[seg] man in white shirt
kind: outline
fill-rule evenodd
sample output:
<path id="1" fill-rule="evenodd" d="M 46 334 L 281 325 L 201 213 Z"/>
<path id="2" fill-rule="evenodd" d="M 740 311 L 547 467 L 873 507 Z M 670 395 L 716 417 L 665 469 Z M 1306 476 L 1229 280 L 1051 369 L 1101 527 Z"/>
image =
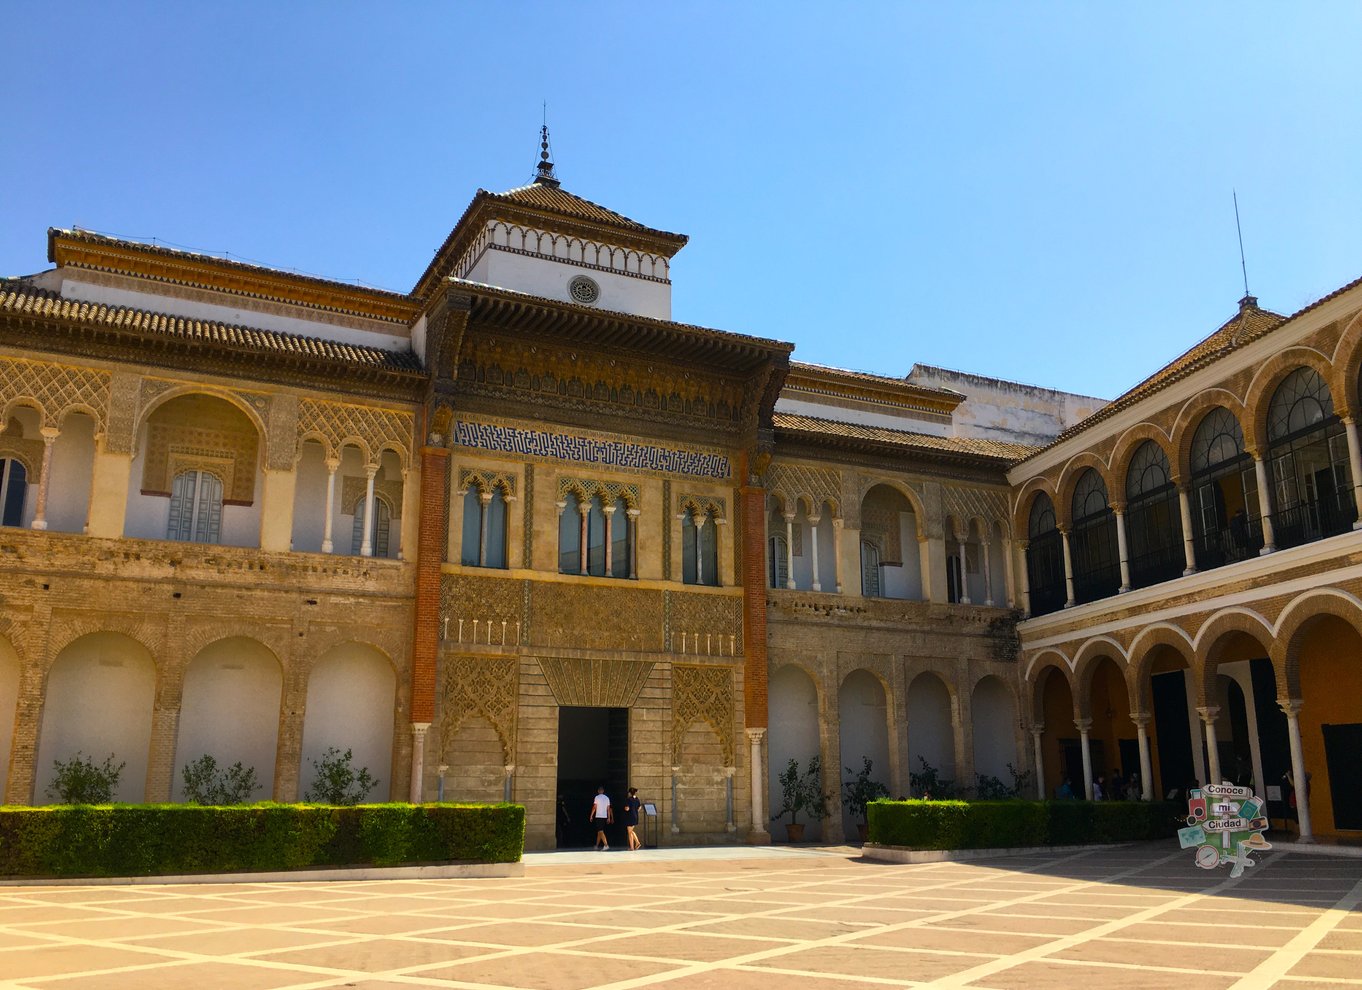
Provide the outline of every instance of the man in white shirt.
<path id="1" fill-rule="evenodd" d="M 610 798 L 605 794 L 605 787 L 600 785 L 594 798 L 589 816 L 596 829 L 596 836 L 595 849 L 605 852 L 609 848 L 605 833 L 607 825 L 613 824 L 613 811 Z"/>

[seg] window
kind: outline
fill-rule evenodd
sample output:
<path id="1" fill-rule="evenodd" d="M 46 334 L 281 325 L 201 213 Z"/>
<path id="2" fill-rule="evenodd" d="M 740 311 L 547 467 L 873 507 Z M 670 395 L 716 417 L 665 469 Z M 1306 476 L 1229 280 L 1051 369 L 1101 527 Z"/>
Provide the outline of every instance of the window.
<path id="1" fill-rule="evenodd" d="M 768 561 L 770 584 L 771 588 L 787 588 L 789 565 L 788 547 L 784 537 L 774 536 L 769 539 L 769 557 Z"/>
<path id="2" fill-rule="evenodd" d="M 963 577 L 961 573 L 959 557 L 955 554 L 947 554 L 946 561 L 947 595 L 949 603 L 960 603 L 963 598 Z"/>
<path id="3" fill-rule="evenodd" d="M 223 501 L 223 486 L 220 479 L 207 471 L 187 470 L 175 475 L 170 503 L 167 539 L 185 542 L 220 543 L 220 536 Z"/>
<path id="4" fill-rule="evenodd" d="M 1131 582 L 1133 588 L 1143 587 L 1180 576 L 1186 561 L 1183 545 L 1180 508 L 1167 457 L 1162 448 L 1153 441 L 1145 441 L 1136 450 L 1126 474 L 1126 524 Z"/>
<path id="5" fill-rule="evenodd" d="M 27 489 L 26 469 L 22 463 L 15 459 L 0 459 L 0 525 L 11 526 L 21 525 Z"/>
<path id="6" fill-rule="evenodd" d="M 717 521 L 708 513 L 695 513 L 687 510 L 682 517 L 682 556 L 683 582 L 687 584 L 718 586 L 717 535 Z"/>
<path id="7" fill-rule="evenodd" d="M 461 545 L 461 563 L 466 566 L 479 566 L 495 568 L 507 568 L 507 549 L 506 498 L 500 489 L 493 489 L 489 498 L 484 499 L 483 494 L 476 486 L 471 486 L 465 494 L 463 501 L 463 523 Z"/>
<path id="8" fill-rule="evenodd" d="M 375 497 L 374 502 L 376 510 L 372 525 L 372 556 L 384 558 L 389 557 L 390 511 L 388 505 L 382 498 Z M 362 497 L 356 505 L 352 538 L 352 555 L 362 555 L 364 525 L 367 503 Z"/>
<path id="9" fill-rule="evenodd" d="M 863 540 L 861 544 L 861 562 L 862 594 L 866 597 L 881 597 L 880 551 L 873 542 Z"/>
<path id="10" fill-rule="evenodd" d="M 632 522 L 625 499 L 621 498 L 614 503 L 607 527 L 607 514 L 600 495 L 593 495 L 588 503 L 583 503 L 577 494 L 567 493 L 560 516 L 559 537 L 559 573 L 628 578 L 632 576 Z M 609 529 L 609 558 L 607 562 L 607 528 Z"/>
<path id="11" fill-rule="evenodd" d="M 1204 416 L 1193 435 L 1190 456 L 1194 549 L 1198 570 L 1211 569 L 1256 555 L 1263 544 L 1260 522 L 1256 472 L 1252 460 L 1245 451 L 1242 430 L 1236 418 L 1224 407 L 1216 407 Z"/>
<path id="12" fill-rule="evenodd" d="M 1109 508 L 1106 486 L 1096 470 L 1089 468 L 1079 477 L 1072 501 L 1073 527 L 1071 544 L 1074 590 L 1074 600 L 1079 603 L 1088 602 L 1115 594 L 1120 588 L 1120 574 L 1114 513 Z"/>
<path id="13" fill-rule="evenodd" d="M 1273 394 L 1268 411 L 1269 461 L 1275 498 L 1272 518 L 1278 547 L 1296 546 L 1349 530 L 1356 516 L 1345 431 L 1340 419 L 1335 415 L 1331 395 L 1324 379 L 1314 369 L 1301 367 L 1286 376 Z"/>
<path id="14" fill-rule="evenodd" d="M 1027 575 L 1031 614 L 1039 616 L 1055 611 L 1064 605 L 1066 598 L 1062 537 L 1057 528 L 1053 504 L 1049 496 L 1042 492 L 1036 495 L 1028 519 L 1028 546 L 1026 552 Z"/>

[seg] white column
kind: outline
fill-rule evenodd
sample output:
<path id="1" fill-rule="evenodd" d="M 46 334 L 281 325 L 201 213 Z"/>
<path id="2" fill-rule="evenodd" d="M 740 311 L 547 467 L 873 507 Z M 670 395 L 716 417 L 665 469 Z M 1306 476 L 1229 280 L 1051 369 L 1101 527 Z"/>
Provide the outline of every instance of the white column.
<path id="1" fill-rule="evenodd" d="M 1022 540 L 1017 542 L 1020 559 L 1019 575 L 1021 588 L 1022 610 L 1025 617 L 1030 617 L 1032 613 L 1029 589 L 1029 575 L 1027 555 L 1027 551 L 1030 541 Z"/>
<path id="2" fill-rule="evenodd" d="M 1080 731 L 1081 752 L 1084 778 L 1084 790 L 1085 798 L 1090 801 L 1094 799 L 1093 774 L 1090 747 L 1090 738 L 1089 734 L 1092 723 L 1090 718 L 1075 720 L 1075 725 Z"/>
<path id="3" fill-rule="evenodd" d="M 590 500 L 579 502 L 578 507 L 580 519 L 579 574 L 584 575 L 588 574 L 588 521 L 590 509 Z"/>
<path id="4" fill-rule="evenodd" d="M 1359 431 L 1355 420 L 1352 416 L 1342 417 L 1345 428 L 1348 444 L 1350 469 L 1354 493 L 1355 506 L 1359 517 L 1353 524 L 1353 529 L 1362 529 L 1362 442 L 1359 438 Z"/>
<path id="5" fill-rule="evenodd" d="M 1292 764 L 1292 781 L 1295 788 L 1300 842 L 1313 842 L 1313 837 L 1309 804 L 1308 783 L 1309 777 L 1304 763 L 1298 716 L 1302 702 L 1298 698 L 1279 702 L 1279 706 L 1287 716 L 1289 745 Z"/>
<path id="6" fill-rule="evenodd" d="M 968 592 L 968 580 L 966 566 L 966 545 L 964 539 L 958 539 L 958 569 L 960 585 L 959 604 L 972 604 Z"/>
<path id="7" fill-rule="evenodd" d="M 616 509 L 616 505 L 603 506 L 603 513 L 605 517 L 605 537 L 604 568 L 605 576 L 612 576 L 613 554 L 613 516 Z"/>
<path id="8" fill-rule="evenodd" d="M 54 427 L 43 427 L 39 430 L 44 446 L 40 469 L 38 488 L 34 517 L 31 523 L 31 529 L 42 530 L 47 529 L 46 509 L 50 480 L 50 470 L 53 446 L 59 434 L 59 430 Z"/>
<path id="9" fill-rule="evenodd" d="M 841 542 L 844 520 L 840 517 L 834 517 L 832 521 L 833 531 L 833 544 L 834 568 L 835 590 L 838 595 L 843 593 L 841 550 Z"/>
<path id="10" fill-rule="evenodd" d="M 1264 543 L 1260 556 L 1276 551 L 1273 517 L 1275 510 L 1275 499 L 1270 484 L 1265 460 L 1254 450 L 1253 455 L 1258 488 L 1261 523 Z"/>
<path id="11" fill-rule="evenodd" d="M 494 494 L 489 491 L 479 491 L 478 500 L 480 508 L 479 547 L 479 566 L 487 567 L 487 555 L 490 519 L 490 504 Z"/>
<path id="12" fill-rule="evenodd" d="M 628 521 L 628 539 L 630 550 L 630 579 L 637 579 L 638 547 L 638 520 L 641 510 L 634 508 L 626 508 L 626 514 Z"/>
<path id="13" fill-rule="evenodd" d="M 1032 730 L 1036 779 L 1037 795 L 1038 800 L 1045 800 L 1047 796 L 1045 780 L 1044 760 L 1042 738 L 1044 730 L 1044 725 L 1032 726 Z"/>
<path id="14" fill-rule="evenodd" d="M 1131 713 L 1131 717 L 1137 728 L 1141 777 L 1142 799 L 1146 801 L 1152 801 L 1154 796 L 1152 774 L 1152 764 L 1147 727 L 1150 717 L 1148 713 Z"/>
<path id="15" fill-rule="evenodd" d="M 332 553 L 334 548 L 333 539 L 333 529 L 336 473 L 340 464 L 339 458 L 328 458 L 325 462 L 328 471 L 327 492 L 324 517 L 324 531 L 321 549 L 323 553 Z"/>
<path id="16" fill-rule="evenodd" d="M 1069 530 L 1065 528 L 1060 530 L 1062 539 L 1063 559 L 1065 574 L 1067 600 L 1064 607 L 1073 607 L 1076 603 L 1073 574 L 1073 569 L 1069 535 Z"/>
<path id="17" fill-rule="evenodd" d="M 764 811 L 763 790 L 764 779 L 762 746 L 766 732 L 765 728 L 747 728 L 746 733 L 750 744 L 751 821 L 753 834 L 765 834 L 768 830 Z"/>
<path id="18" fill-rule="evenodd" d="M 812 591 L 821 592 L 821 583 L 819 579 L 819 535 L 818 528 L 821 521 L 821 515 L 816 515 L 808 517 L 810 529 L 811 541 Z"/>
<path id="19" fill-rule="evenodd" d="M 1125 522 L 1124 505 L 1119 506 L 1112 504 L 1112 510 L 1115 517 L 1121 585 L 1117 594 L 1130 592 L 1132 586 L 1129 562 L 1128 546 Z"/>
<path id="20" fill-rule="evenodd" d="M 985 605 L 990 607 L 994 605 L 991 577 L 990 548 L 990 541 L 986 539 L 981 542 L 981 546 L 983 559 L 983 570 L 985 593 Z"/>
<path id="21" fill-rule="evenodd" d="M 1011 539 L 1005 538 L 1002 542 L 1002 551 L 1004 558 L 1004 589 L 1006 606 L 1010 609 L 1016 607 L 1016 584 L 1014 576 L 1014 571 L 1016 564 L 1013 549 L 1013 543 Z"/>
<path id="22" fill-rule="evenodd" d="M 1213 784 L 1218 784 L 1222 782 L 1215 723 L 1219 711 L 1218 707 L 1198 707 L 1197 711 L 1204 725 L 1205 741 L 1207 756 L 1207 779 L 1204 783 Z"/>
<path id="23" fill-rule="evenodd" d="M 1190 497 L 1190 486 L 1186 484 L 1178 484 L 1178 491 L 1179 503 L 1184 541 L 1185 568 L 1183 572 L 1184 576 L 1195 573 L 1197 569 L 1192 511 Z"/>
<path id="24" fill-rule="evenodd" d="M 796 587 L 793 560 L 794 553 L 793 532 L 794 512 L 783 513 L 786 524 L 787 573 L 786 588 L 793 591 Z"/>
<path id="25" fill-rule="evenodd" d="M 377 465 L 367 465 L 366 470 L 366 491 L 364 507 L 363 533 L 360 554 L 365 557 L 372 556 L 372 533 L 373 523 L 376 516 L 374 500 L 374 488 Z"/>
<path id="26" fill-rule="evenodd" d="M 411 723 L 412 741 L 411 776 L 409 794 L 410 803 L 417 804 L 422 803 L 423 795 L 424 739 L 430 723 Z"/>

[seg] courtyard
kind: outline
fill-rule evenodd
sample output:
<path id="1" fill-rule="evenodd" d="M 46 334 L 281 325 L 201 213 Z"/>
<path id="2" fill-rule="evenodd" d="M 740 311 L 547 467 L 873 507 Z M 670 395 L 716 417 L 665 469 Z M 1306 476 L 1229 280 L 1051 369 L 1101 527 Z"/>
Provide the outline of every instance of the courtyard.
<path id="1" fill-rule="evenodd" d="M 236 990 L 343 987 L 388 990 L 404 987 L 599 988 L 849 990 L 891 985 L 997 988 L 1238 988 L 1362 986 L 1362 860 L 1272 851 L 1239 879 L 1194 868 L 1190 853 L 1163 843 L 916 865 L 870 863 L 851 848 L 743 848 L 530 854 L 523 876 L 496 879 L 0 887 L 0 988 Z"/>

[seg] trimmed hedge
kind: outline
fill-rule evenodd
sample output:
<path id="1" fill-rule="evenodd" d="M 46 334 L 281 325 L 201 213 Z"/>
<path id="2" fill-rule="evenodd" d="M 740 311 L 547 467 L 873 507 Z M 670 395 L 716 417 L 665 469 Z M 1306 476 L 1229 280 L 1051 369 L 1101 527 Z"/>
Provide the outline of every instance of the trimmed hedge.
<path id="1" fill-rule="evenodd" d="M 878 844 L 928 850 L 1074 845 L 1168 838 L 1175 834 L 1183 812 L 1177 803 L 1124 801 L 1092 802 L 1077 800 L 1048 801 L 875 801 L 868 806 L 869 841 Z"/>
<path id="2" fill-rule="evenodd" d="M 265 804 L 211 808 L 189 804 L 16 807 L 0 808 L 0 877 L 131 876 L 225 872 L 269 872 L 309 867 L 384 866 L 458 862 L 491 863 L 519 862 L 524 849 L 525 815 L 522 805 L 393 804 L 343 806 Z"/>

